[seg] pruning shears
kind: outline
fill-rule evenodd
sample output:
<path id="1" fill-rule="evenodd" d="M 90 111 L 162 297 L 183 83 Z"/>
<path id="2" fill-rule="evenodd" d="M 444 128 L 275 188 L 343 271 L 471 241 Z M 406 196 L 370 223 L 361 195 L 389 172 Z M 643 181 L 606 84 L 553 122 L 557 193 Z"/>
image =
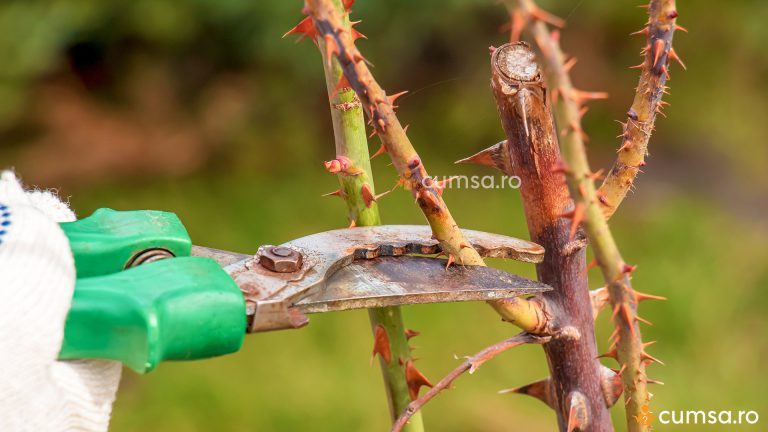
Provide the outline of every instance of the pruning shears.
<path id="1" fill-rule="evenodd" d="M 445 260 L 426 256 L 440 253 L 439 243 L 433 239 L 429 226 L 395 225 L 349 228 L 311 234 L 280 245 L 262 245 L 254 256 L 192 245 L 189 235 L 176 214 L 159 211 L 120 211 L 101 208 L 85 219 L 60 224 L 70 241 L 78 275 L 71 308 L 67 318 L 60 359 L 99 358 L 118 360 L 141 374 L 155 368 L 162 360 L 187 360 L 207 358 L 234 352 L 240 349 L 245 333 L 298 328 L 309 323 L 306 314 L 410 304 L 503 299 L 551 290 L 550 286 L 493 268 L 476 266 L 445 266 Z M 463 233 L 483 257 L 507 258 L 534 263 L 542 261 L 545 250 L 538 244 L 507 236 L 463 229 Z"/>

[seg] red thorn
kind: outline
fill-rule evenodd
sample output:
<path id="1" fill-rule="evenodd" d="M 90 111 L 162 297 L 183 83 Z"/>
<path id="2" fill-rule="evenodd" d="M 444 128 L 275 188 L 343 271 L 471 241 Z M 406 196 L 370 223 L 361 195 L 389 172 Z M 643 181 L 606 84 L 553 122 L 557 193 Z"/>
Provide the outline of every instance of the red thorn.
<path id="1" fill-rule="evenodd" d="M 408 386 L 410 398 L 415 401 L 418 397 L 419 390 L 421 386 L 434 387 L 431 383 L 413 364 L 413 360 L 409 359 L 406 363 L 405 368 L 406 381 Z"/>
<path id="2" fill-rule="evenodd" d="M 597 258 L 593 258 L 588 264 L 586 268 L 586 270 L 587 272 L 598 265 L 599 265 L 599 260 L 598 262 Z"/>
<path id="3" fill-rule="evenodd" d="M 330 99 L 332 99 L 337 95 L 339 91 L 345 88 L 350 88 L 351 86 L 345 75 L 342 75 L 342 76 L 339 81 L 334 88 L 330 96 Z"/>
<path id="4" fill-rule="evenodd" d="M 598 358 L 612 358 L 618 361 L 617 351 L 616 349 L 612 349 L 612 350 L 598 356 Z"/>
<path id="5" fill-rule="evenodd" d="M 630 294 L 634 299 L 636 304 L 637 303 L 638 303 L 645 300 L 667 300 L 667 298 L 665 297 L 648 294 L 632 290 L 631 289 Z"/>
<path id="6" fill-rule="evenodd" d="M 601 180 L 605 178 L 604 174 L 603 176 L 604 169 L 601 169 L 597 171 L 592 173 L 588 173 L 586 177 L 593 181 L 600 180 Z"/>
<path id="7" fill-rule="evenodd" d="M 632 319 L 632 315 L 629 304 L 623 303 L 620 305 L 620 309 L 622 317 L 625 321 L 629 327 L 633 337 L 637 337 L 634 321 Z"/>
<path id="8" fill-rule="evenodd" d="M 633 69 L 639 69 L 643 67 L 644 66 L 644 62 L 637 65 L 631 66 L 628 68 Z"/>
<path id="9" fill-rule="evenodd" d="M 452 254 L 448 254 L 448 257 L 447 262 L 445 267 L 446 271 L 451 265 L 455 263 L 455 256 Z"/>
<path id="10" fill-rule="evenodd" d="M 387 152 L 385 147 L 384 144 L 381 144 L 380 148 L 369 158 L 372 159 L 382 154 Z M 374 130 L 374 133 L 376 133 L 376 130 Z M 372 133 L 371 137 L 373 135 Z"/>
<path id="11" fill-rule="evenodd" d="M 661 71 L 665 76 L 665 77 L 668 81 L 670 78 L 669 72 L 668 71 L 666 65 L 662 65 L 661 67 Z"/>
<path id="12" fill-rule="evenodd" d="M 311 18 L 312 17 L 307 17 L 298 24 L 293 28 L 287 32 L 282 36 L 284 38 L 292 34 L 299 34 L 300 36 L 297 40 L 297 42 L 302 40 L 303 38 L 308 37 L 314 40 L 318 35 L 318 33 Z"/>
<path id="13" fill-rule="evenodd" d="M 524 16 L 519 9 L 514 9 L 511 16 L 510 42 L 519 42 L 521 33 L 526 24 L 526 20 Z"/>
<path id="14" fill-rule="evenodd" d="M 584 118 L 582 117 L 589 111 L 589 107 L 585 106 L 584 106 L 579 110 L 579 112 L 578 114 L 580 118 Z"/>
<path id="15" fill-rule="evenodd" d="M 377 122 L 377 123 L 379 127 L 382 131 L 386 131 L 386 124 L 384 120 L 385 119 L 379 118 Z"/>
<path id="16" fill-rule="evenodd" d="M 370 134 L 369 133 L 368 139 L 371 139 L 374 135 L 378 134 L 378 132 L 374 127 L 373 129 Z M 378 153 L 373 155 L 375 156 L 371 156 L 370 160 L 371 159 L 380 153 L 376 152 Z M 370 122 L 369 123 L 370 125 Z"/>
<path id="17" fill-rule="evenodd" d="M 640 30 L 632 33 L 629 34 L 631 35 L 648 35 L 649 31 L 649 29 L 646 25 L 646 27 L 644 27 Z"/>
<path id="18" fill-rule="evenodd" d="M 434 181 L 431 186 L 435 189 L 440 196 L 442 196 L 444 190 L 446 185 L 448 185 L 454 180 L 458 177 L 454 176 L 453 176 L 446 179 L 438 181 Z"/>
<path id="19" fill-rule="evenodd" d="M 577 62 L 577 58 L 575 57 L 573 57 L 567 61 L 563 66 L 563 70 L 566 72 L 570 72 L 570 71 Z"/>
<path id="20" fill-rule="evenodd" d="M 412 338 L 420 335 L 420 332 L 410 329 L 405 329 L 405 335 L 407 340 L 409 340 Z"/>
<path id="21" fill-rule="evenodd" d="M 585 101 L 590 100 L 603 99 L 607 99 L 609 96 L 607 92 L 588 92 L 575 89 L 572 89 L 571 97 L 579 104 L 581 104 Z"/>
<path id="22" fill-rule="evenodd" d="M 574 238 L 579 226 L 584 218 L 585 208 L 583 204 L 579 202 L 575 204 L 574 209 L 570 211 L 560 215 L 560 217 L 568 218 L 572 220 L 569 236 L 569 241 L 572 241 Z"/>
<path id="23" fill-rule="evenodd" d="M 367 208 L 371 207 L 373 202 L 377 201 L 377 197 L 373 193 L 370 187 L 367 183 L 363 183 L 361 187 L 361 194 L 363 198 L 365 204 Z"/>
<path id="24" fill-rule="evenodd" d="M 664 365 L 664 362 L 650 355 L 643 350 L 641 353 L 641 357 L 643 361 L 655 362 Z"/>
<path id="25" fill-rule="evenodd" d="M 322 195 L 322 197 L 330 196 L 334 196 L 342 198 L 344 198 L 345 194 L 343 190 L 342 189 L 338 189 L 338 190 L 328 193 Z"/>
<path id="26" fill-rule="evenodd" d="M 339 49 L 333 36 L 327 33 L 324 37 L 325 45 L 325 51 L 326 61 L 330 68 L 331 65 L 332 55 L 339 55 Z"/>
<path id="27" fill-rule="evenodd" d="M 387 97 L 388 100 L 390 105 L 393 105 L 396 99 L 405 94 L 409 92 L 406 90 Z"/>
<path id="28" fill-rule="evenodd" d="M 686 66 L 677 54 L 674 49 L 675 48 L 670 48 L 669 55 L 668 53 L 669 58 L 678 62 L 684 70 L 687 70 Z"/>
<path id="29" fill-rule="evenodd" d="M 346 11 L 350 11 L 350 10 L 353 5 L 355 1 L 356 0 L 342 0 L 342 2 L 343 6 Z"/>
<path id="30" fill-rule="evenodd" d="M 655 68 L 659 59 L 661 55 L 664 50 L 666 44 L 664 40 L 662 39 L 658 39 L 654 41 L 653 45 L 653 49 L 654 57 L 652 65 Z"/>
<path id="31" fill-rule="evenodd" d="M 688 32 L 687 28 L 680 26 L 676 24 L 675 25 L 675 30 L 679 30 L 684 32 L 687 33 L 689 33 Z"/>
<path id="32" fill-rule="evenodd" d="M 391 362 L 391 351 L 389 339 L 388 335 L 385 328 L 380 324 L 375 327 L 374 334 L 374 345 L 371 358 L 371 364 L 376 355 L 379 354 L 384 361 L 388 364 Z"/>
<path id="33" fill-rule="evenodd" d="M 621 265 L 621 272 L 625 274 L 630 274 L 634 272 L 637 268 L 637 265 L 632 266 L 625 263 Z"/>
<path id="34" fill-rule="evenodd" d="M 535 5 L 528 11 L 529 15 L 536 19 L 550 24 L 556 27 L 561 28 L 565 26 L 565 22 L 563 19 L 543 10 Z"/>

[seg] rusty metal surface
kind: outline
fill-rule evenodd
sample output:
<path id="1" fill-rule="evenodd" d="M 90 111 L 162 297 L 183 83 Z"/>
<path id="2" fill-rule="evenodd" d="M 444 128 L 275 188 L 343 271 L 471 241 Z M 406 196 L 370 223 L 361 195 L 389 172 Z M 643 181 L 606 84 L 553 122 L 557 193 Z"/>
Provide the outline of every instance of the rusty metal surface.
<path id="1" fill-rule="evenodd" d="M 400 225 L 386 225 L 382 226 L 349 228 L 312 234 L 280 245 L 300 253 L 304 259 L 296 272 L 278 273 L 269 270 L 260 265 L 260 256 L 275 246 L 267 245 L 260 247 L 256 255 L 244 257 L 236 254 L 196 247 L 192 253 L 212 257 L 221 263 L 228 262 L 223 267 L 240 287 L 246 300 L 248 314 L 254 316 L 248 330 L 252 332 L 296 327 L 306 323 L 306 319 L 296 315 L 296 309 L 289 310 L 290 306 L 303 297 L 323 291 L 327 288 L 327 281 L 335 272 L 356 260 L 411 254 L 434 254 L 440 252 L 439 243 L 431 238 L 432 234 L 430 226 Z M 535 243 L 511 237 L 470 230 L 463 230 L 465 237 L 483 257 L 507 258 L 536 263 L 543 259 L 544 249 Z M 235 256 L 243 257 L 235 262 L 230 261 Z"/>
<path id="2" fill-rule="evenodd" d="M 304 313 L 318 313 L 363 308 L 368 308 L 410 304 L 466 301 L 493 300 L 543 292 L 552 289 L 547 285 L 496 269 L 478 266 L 453 266 L 445 269 L 446 260 L 423 257 L 383 257 L 373 260 L 358 260 L 340 269 L 330 277 L 324 290 L 314 292 L 293 305 Z"/>

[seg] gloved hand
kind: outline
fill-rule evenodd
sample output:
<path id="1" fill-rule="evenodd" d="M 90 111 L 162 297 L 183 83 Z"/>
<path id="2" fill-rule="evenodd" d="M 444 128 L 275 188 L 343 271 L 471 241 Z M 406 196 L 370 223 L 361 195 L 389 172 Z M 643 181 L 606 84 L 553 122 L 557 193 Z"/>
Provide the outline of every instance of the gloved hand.
<path id="1" fill-rule="evenodd" d="M 76 277 L 74 263 L 67 238 L 57 223 L 75 220 L 75 214 L 52 193 L 45 191 L 25 192 L 12 172 L 4 171 L 0 176 L 0 431 L 58 431 L 71 430 L 106 431 L 121 372 L 121 364 L 115 361 L 93 360 L 58 361 L 66 316 L 70 306 Z"/>

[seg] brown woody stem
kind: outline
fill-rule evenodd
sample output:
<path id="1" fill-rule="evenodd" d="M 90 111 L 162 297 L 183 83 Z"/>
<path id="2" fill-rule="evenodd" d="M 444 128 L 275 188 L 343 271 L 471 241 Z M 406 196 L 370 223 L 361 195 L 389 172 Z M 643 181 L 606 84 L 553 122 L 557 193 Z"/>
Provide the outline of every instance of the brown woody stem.
<path id="1" fill-rule="evenodd" d="M 574 204 L 572 215 L 574 226 L 578 226 L 582 219 L 585 231 L 605 280 L 613 310 L 612 318 L 617 328 L 615 343 L 617 348 L 609 352 L 607 356 L 615 357 L 621 365 L 628 431 L 648 431 L 648 426 L 635 420 L 643 415 L 641 408 L 649 401 L 645 365 L 654 359 L 645 353 L 641 337 L 636 310 L 637 306 L 637 296 L 631 287 L 629 275 L 632 269 L 625 264 L 609 228 L 593 180 L 594 176 L 589 167 L 580 120 L 580 101 L 565 67 L 565 58 L 556 39 L 552 37 L 544 22 L 536 20 L 527 27 L 529 32 L 538 45 L 547 68 L 550 88 L 558 90 L 560 96 L 555 103 L 556 122 L 562 126 L 560 144 L 564 164 L 561 170 L 565 175 Z M 525 10 L 533 5 L 532 0 L 519 0 L 520 7 Z"/>
<path id="2" fill-rule="evenodd" d="M 448 389 L 455 379 L 468 370 L 471 374 L 485 362 L 499 354 L 514 347 L 524 344 L 539 344 L 544 343 L 550 340 L 549 336 L 542 337 L 523 332 L 513 337 L 497 343 L 484 349 L 476 354 L 467 358 L 467 360 L 449 373 L 423 395 L 409 404 L 407 408 L 400 416 L 394 424 L 392 428 L 393 432 L 401 431 L 406 425 L 411 417 L 415 414 L 428 402 L 441 392 Z"/>
<path id="3" fill-rule="evenodd" d="M 543 262 L 536 266 L 539 280 L 552 286 L 555 290 L 543 294 L 553 313 L 552 325 L 567 336 L 554 338 L 544 345 L 553 384 L 553 407 L 556 411 L 560 430 L 566 432 L 575 420 L 575 412 L 580 413 L 579 424 L 582 431 L 611 431 L 610 417 L 604 401 L 594 331 L 592 310 L 585 269 L 586 257 L 584 245 L 570 239 L 570 224 L 560 216 L 562 212 L 573 205 L 568 190 L 556 168 L 561 156 L 545 87 L 532 51 L 527 43 L 506 44 L 495 50 L 491 59 L 492 78 L 491 85 L 507 140 L 496 148 L 495 165 L 509 175 L 518 175 L 521 180 L 521 194 L 531 240 L 542 245 L 547 251 Z M 580 405 L 579 410 L 574 410 L 574 402 Z"/>
<path id="4" fill-rule="evenodd" d="M 355 170 L 355 175 L 337 174 L 341 186 L 340 193 L 347 205 L 348 219 L 358 226 L 380 225 L 380 218 L 371 167 L 362 106 L 355 92 L 350 88 L 338 85 L 343 75 L 341 67 L 334 58 L 331 62 L 323 62 L 334 132 L 336 156 L 346 158 Z M 382 340 L 389 347 L 380 347 L 390 353 L 389 358 L 380 355 L 379 360 L 387 396 L 390 414 L 393 420 L 411 402 L 405 371 L 404 363 L 412 358 L 404 328 L 400 307 L 369 309 L 370 324 L 374 332 L 379 328 L 386 332 L 387 337 Z M 412 421 L 406 429 L 410 432 L 419 432 L 424 430 L 420 415 Z M 343 25 L 346 31 L 352 29 L 347 16 L 343 20 Z M 344 11 L 341 1 L 333 0 L 337 10 Z M 321 54 L 325 52 L 324 44 L 318 40 Z"/>
<path id="5" fill-rule="evenodd" d="M 644 56 L 644 61 L 640 66 L 641 72 L 639 82 L 632 105 L 628 110 L 626 123 L 622 123 L 622 144 L 612 168 L 598 190 L 598 194 L 604 206 L 606 218 L 611 217 L 633 185 L 635 178 L 645 164 L 648 143 L 653 130 L 657 112 L 661 113 L 663 103 L 662 98 L 666 88 L 665 84 L 668 78 L 668 59 L 679 59 L 671 46 L 677 14 L 674 0 L 652 0 L 649 5 L 649 22 L 638 34 L 647 34 L 647 44 L 641 52 Z"/>
<path id="6" fill-rule="evenodd" d="M 447 256 L 449 264 L 454 262 L 469 265 L 485 265 L 479 254 L 466 240 L 442 198 L 442 187 L 428 175 L 424 164 L 411 143 L 395 113 L 393 103 L 372 75 L 364 58 L 355 46 L 351 32 L 344 29 L 342 15 L 334 6 L 332 0 L 307 0 L 308 11 L 320 36 L 325 44 L 326 62 L 336 57 L 350 86 L 354 89 L 371 123 L 390 157 L 404 187 L 410 190 L 432 229 L 434 236 Z M 528 300 L 519 298 L 492 304 L 505 320 L 522 324 L 525 331 L 539 331 L 547 326 L 538 321 L 547 314 L 540 313 L 540 303 L 530 304 Z"/>

